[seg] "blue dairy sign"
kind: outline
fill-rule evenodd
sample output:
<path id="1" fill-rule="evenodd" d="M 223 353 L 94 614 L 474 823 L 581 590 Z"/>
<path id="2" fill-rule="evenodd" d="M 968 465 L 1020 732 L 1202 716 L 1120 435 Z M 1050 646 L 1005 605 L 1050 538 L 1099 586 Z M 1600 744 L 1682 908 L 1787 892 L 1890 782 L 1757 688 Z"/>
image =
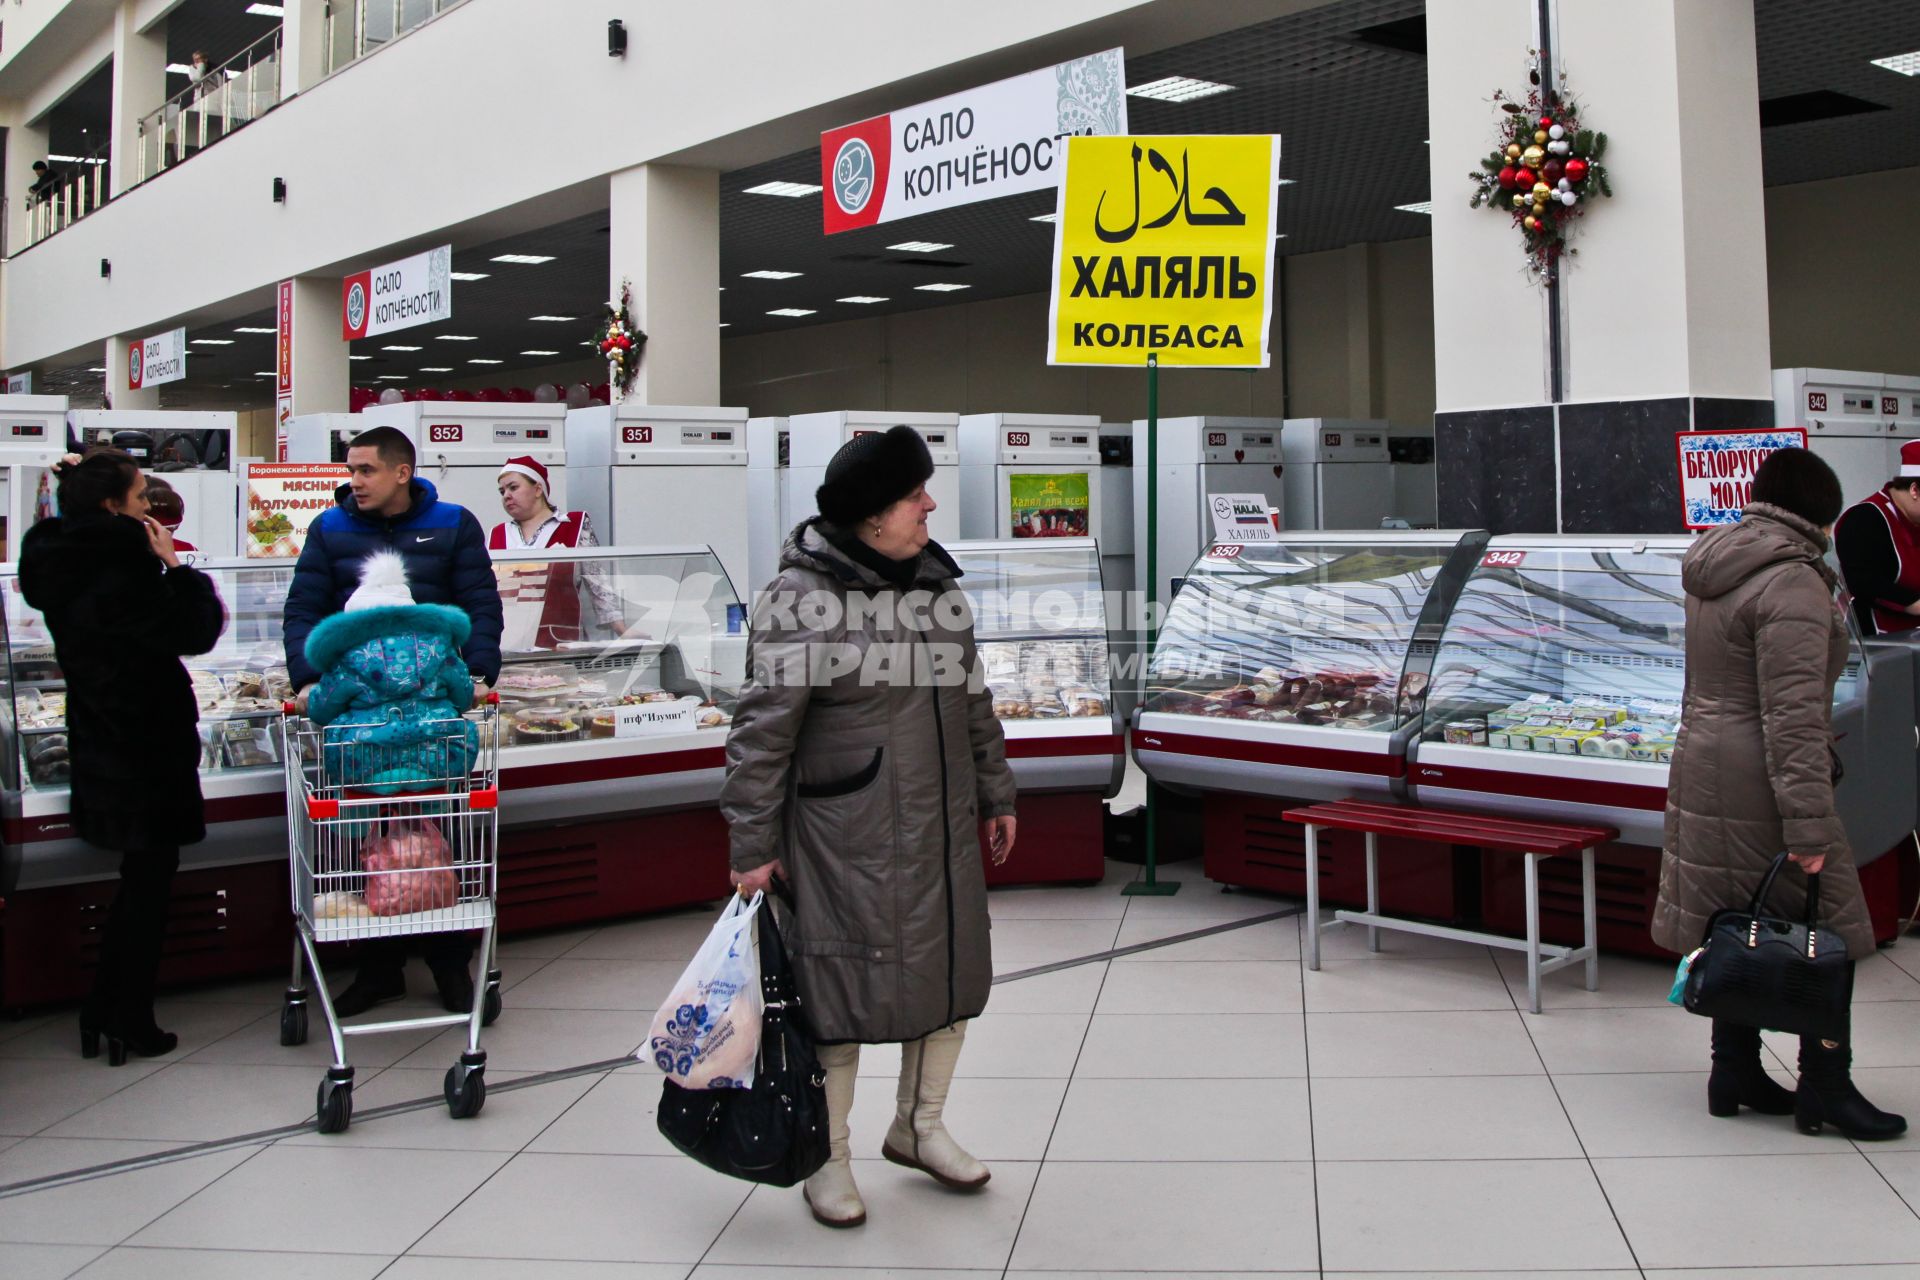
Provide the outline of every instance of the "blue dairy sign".
<path id="1" fill-rule="evenodd" d="M 1754 474 L 1767 456 L 1781 448 L 1806 448 L 1806 432 L 1798 427 L 1756 432 L 1679 432 L 1676 436 L 1685 526 L 1691 531 L 1737 523 L 1750 496 Z"/>

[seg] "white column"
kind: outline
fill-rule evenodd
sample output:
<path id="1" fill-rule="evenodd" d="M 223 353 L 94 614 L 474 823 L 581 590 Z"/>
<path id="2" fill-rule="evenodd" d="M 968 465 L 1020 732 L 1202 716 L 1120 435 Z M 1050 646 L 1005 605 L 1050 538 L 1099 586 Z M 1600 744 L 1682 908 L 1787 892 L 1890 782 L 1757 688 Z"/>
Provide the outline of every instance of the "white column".
<path id="1" fill-rule="evenodd" d="M 1579 251 L 1566 285 L 1567 399 L 1576 401 L 1675 396 L 1762 398 L 1770 396 L 1768 302 L 1754 10 L 1751 0 L 1627 0 L 1611 4 L 1559 3 L 1556 56 L 1595 126 L 1611 135 L 1606 161 L 1616 195 L 1594 200 L 1573 242 Z"/>
<path id="2" fill-rule="evenodd" d="M 329 277 L 296 277 L 293 282 L 293 414 L 348 411 L 350 399 L 349 344 L 342 336 L 340 279 Z"/>
<path id="3" fill-rule="evenodd" d="M 163 21 L 144 33 L 136 30 L 136 0 L 123 0 L 114 16 L 114 42 L 111 80 L 110 157 L 110 186 L 116 196 L 133 184 L 138 173 L 139 119 L 162 105 L 166 96 L 166 29 Z"/>
<path id="4" fill-rule="evenodd" d="M 716 405 L 720 398 L 719 326 L 719 178 L 715 171 L 663 165 L 643 165 L 614 174 L 610 180 L 609 299 L 617 299 L 623 277 L 632 282 L 634 322 L 650 336 L 629 400 L 643 404 Z"/>
<path id="5" fill-rule="evenodd" d="M 103 363 L 106 369 L 104 388 L 111 408 L 119 410 L 160 408 L 160 391 L 156 385 L 135 391 L 128 386 L 129 347 L 131 343 L 142 341 L 149 334 L 111 336 L 106 341 Z"/>
<path id="6" fill-rule="evenodd" d="M 34 161 L 46 159 L 49 143 L 49 128 L 44 124 L 28 124 L 16 117 L 8 123 L 5 142 L 6 246 L 9 254 L 18 253 L 32 243 L 33 212 L 30 191 L 35 176 L 31 167 Z"/>
<path id="7" fill-rule="evenodd" d="M 327 0 L 285 0 L 282 33 L 281 97 L 290 97 L 315 85 L 327 75 Z M 352 23 L 353 5 L 342 3 L 335 18 L 336 22 Z"/>

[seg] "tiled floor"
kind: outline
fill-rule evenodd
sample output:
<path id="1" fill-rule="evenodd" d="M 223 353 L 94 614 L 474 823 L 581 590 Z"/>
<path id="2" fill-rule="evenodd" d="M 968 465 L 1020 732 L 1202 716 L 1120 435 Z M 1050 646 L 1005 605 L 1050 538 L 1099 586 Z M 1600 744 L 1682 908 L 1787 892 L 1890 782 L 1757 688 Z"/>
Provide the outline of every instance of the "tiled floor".
<path id="1" fill-rule="evenodd" d="M 957 1196 L 874 1157 L 891 1108 L 897 1048 L 865 1051 L 852 1124 L 869 1225 L 837 1233 L 813 1225 L 796 1193 L 727 1181 L 676 1155 L 654 1132 L 657 1078 L 641 1064 L 512 1086 L 515 1080 L 625 1056 L 709 921 L 692 912 L 513 941 L 504 950 L 508 1012 L 487 1037 L 491 1093 L 481 1117 L 456 1123 L 439 1106 L 381 1117 L 372 1108 L 435 1096 L 457 1049 L 450 1033 L 358 1039 L 355 1124 L 338 1137 L 299 1131 L 0 1198 L 0 1277 L 143 1276 L 422 1280 L 665 1280 L 1098 1276 L 1507 1276 L 1920 1280 L 1920 1139 L 1864 1149 L 1837 1137 L 1802 1138 L 1786 1118 L 1712 1119 L 1704 1110 L 1706 1025 L 1667 1005 L 1668 967 L 1608 956 L 1595 994 L 1572 971 L 1548 978 L 1546 1014 L 1523 1015 L 1524 967 L 1509 953 L 1389 934 L 1378 956 L 1355 930 L 1328 933 L 1322 970 L 1304 973 L 1295 918 L 1003 983 L 970 1034 L 949 1108 L 952 1128 L 996 1173 L 980 1196 Z M 277 1045 L 277 983 L 252 981 L 168 1000 L 163 1019 L 184 1041 L 177 1055 L 116 1070 L 75 1056 L 71 1013 L 0 1024 L 0 1186 L 300 1123 L 309 1117 L 325 1036 L 298 1050 Z M 1189 865 L 1169 870 L 1185 887 L 1172 898 L 1122 898 L 1123 866 L 1099 887 L 995 892 L 995 966 L 1002 975 L 1256 916 L 1287 904 L 1215 890 Z M 1878 1102 L 1920 1118 L 1920 937 L 1861 965 L 1856 1014 L 1862 1088 Z M 1782 1079 L 1794 1046 L 1769 1039 Z"/>

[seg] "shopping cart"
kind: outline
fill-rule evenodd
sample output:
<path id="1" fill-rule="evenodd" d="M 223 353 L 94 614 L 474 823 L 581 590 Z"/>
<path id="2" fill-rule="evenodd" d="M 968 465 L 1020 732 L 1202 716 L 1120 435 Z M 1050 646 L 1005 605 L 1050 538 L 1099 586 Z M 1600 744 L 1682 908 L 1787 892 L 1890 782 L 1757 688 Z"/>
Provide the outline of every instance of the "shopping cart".
<path id="1" fill-rule="evenodd" d="M 453 1118 L 474 1117 L 485 1105 L 484 1054 L 480 1031 L 498 1015 L 501 1002 L 495 942 L 497 875 L 498 696 L 491 694 L 473 716 L 413 725 L 396 744 L 392 725 L 312 724 L 289 702 L 279 726 L 288 797 L 291 894 L 297 933 L 281 1026 L 282 1045 L 305 1044 L 308 1031 L 309 972 L 331 1036 L 333 1060 L 318 1088 L 316 1115 L 320 1133 L 341 1133 L 351 1123 L 353 1067 L 347 1061 L 346 1039 L 351 1036 L 465 1024 L 468 1046 L 445 1076 L 444 1095 Z M 467 1012 L 342 1025 L 332 1003 L 316 944 L 481 930 L 484 980 L 476 983 L 473 1007 Z"/>

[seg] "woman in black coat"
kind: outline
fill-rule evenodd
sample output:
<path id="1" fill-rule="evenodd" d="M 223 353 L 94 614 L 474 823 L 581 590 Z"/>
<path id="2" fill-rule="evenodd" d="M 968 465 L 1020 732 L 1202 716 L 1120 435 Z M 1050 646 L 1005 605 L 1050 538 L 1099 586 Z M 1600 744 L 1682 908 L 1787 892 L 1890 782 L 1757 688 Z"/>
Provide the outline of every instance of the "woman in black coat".
<path id="1" fill-rule="evenodd" d="M 205 837 L 199 770 L 198 704 L 180 657 L 210 652 L 224 630 L 225 613 L 211 579 L 178 561 L 169 532 L 148 516 L 144 477 L 131 456 L 118 450 L 100 449 L 56 467 L 58 516 L 33 526 L 23 540 L 19 575 L 25 599 L 46 621 L 66 685 L 72 824 L 80 839 L 121 854 L 121 884 L 108 917 L 95 986 L 80 1012 L 82 1054 L 96 1057 L 104 1035 L 112 1065 L 121 1065 L 129 1052 L 150 1057 L 171 1051 L 177 1037 L 157 1028 L 153 1003 L 170 887 L 182 847 Z"/>

